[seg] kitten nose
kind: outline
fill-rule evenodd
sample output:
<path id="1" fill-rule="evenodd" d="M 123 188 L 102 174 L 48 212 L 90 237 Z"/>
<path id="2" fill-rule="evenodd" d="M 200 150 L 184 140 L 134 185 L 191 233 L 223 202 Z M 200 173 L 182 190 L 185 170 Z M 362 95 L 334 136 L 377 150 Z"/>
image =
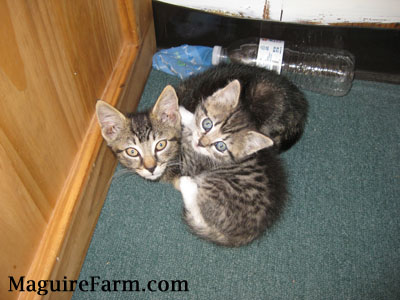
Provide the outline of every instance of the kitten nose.
<path id="1" fill-rule="evenodd" d="M 198 146 L 201 147 L 205 147 L 202 143 L 200 139 L 198 142 Z"/>
<path id="2" fill-rule="evenodd" d="M 146 168 L 149 172 L 153 174 L 154 170 L 155 170 L 156 166 L 151 166 L 153 167 L 146 167 Z"/>
<path id="3" fill-rule="evenodd" d="M 150 156 L 145 156 L 143 162 L 143 167 L 149 171 L 151 173 L 153 173 L 157 166 L 157 164 L 154 158 Z"/>
<path id="4" fill-rule="evenodd" d="M 210 144 L 209 139 L 207 137 L 203 136 L 203 137 L 199 139 L 198 144 L 198 146 L 203 147 L 205 147 Z"/>

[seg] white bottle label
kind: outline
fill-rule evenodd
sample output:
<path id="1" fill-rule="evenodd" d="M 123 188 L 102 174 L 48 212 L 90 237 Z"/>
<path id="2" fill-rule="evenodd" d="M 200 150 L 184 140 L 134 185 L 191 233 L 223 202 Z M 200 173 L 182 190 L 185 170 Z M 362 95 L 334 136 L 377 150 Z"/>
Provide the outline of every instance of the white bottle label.
<path id="1" fill-rule="evenodd" d="M 280 75 L 282 64 L 283 55 L 284 49 L 284 41 L 268 39 L 264 38 L 260 38 L 256 63 L 257 66 L 265 68 L 269 70 L 275 71 Z"/>

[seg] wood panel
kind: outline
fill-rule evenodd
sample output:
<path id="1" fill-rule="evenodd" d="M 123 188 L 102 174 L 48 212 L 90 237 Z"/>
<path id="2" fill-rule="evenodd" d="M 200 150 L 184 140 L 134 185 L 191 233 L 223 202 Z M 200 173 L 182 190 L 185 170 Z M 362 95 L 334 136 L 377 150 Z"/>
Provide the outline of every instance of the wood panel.
<path id="1" fill-rule="evenodd" d="M 49 210 L 41 211 L 42 208 L 32 201 L 32 196 L 44 198 L 39 189 L 27 170 L 23 168 L 23 162 L 15 151 L 15 149 L 1 127 L 0 134 L 0 208 L 1 213 L 0 222 L 0 299 L 7 299 L 11 295 L 7 295 L 8 285 L 8 276 L 16 276 L 25 275 L 28 269 L 33 257 L 35 249 L 45 228 Z M 35 187 L 36 195 L 32 195 L 26 186 L 28 184 Z"/>
<path id="2" fill-rule="evenodd" d="M 44 280 L 60 274 L 61 279 L 66 275 L 77 276 L 115 164 L 115 160 L 102 142 L 94 117 L 95 101 L 102 97 L 111 103 L 117 103 L 125 82 L 132 69 L 133 62 L 141 56 L 143 70 L 135 73 L 142 78 L 138 82 L 142 89 L 150 67 L 153 42 L 146 46 L 146 52 L 142 52 L 143 44 L 138 44 L 139 36 L 149 35 L 148 40 L 154 39 L 154 30 L 137 29 L 133 0 L 119 1 L 100 0 L 36 1 L 10 0 L 0 2 L 0 40 L 8 42 L 0 44 L 0 206 L 2 213 L 0 225 L 0 299 L 15 299 L 19 294 L 7 292 L 9 285 L 8 276 L 25 276 L 29 279 Z M 135 106 L 141 92 L 139 86 L 135 95 L 129 94 L 131 106 Z M 20 299 L 37 298 L 38 294 L 25 292 L 20 295 Z M 151 0 L 140 0 L 140 7 L 151 7 Z M 82 233 L 79 237 L 74 235 L 74 231 Z M 149 20 L 146 28 L 151 28 Z M 105 162 L 104 170 L 100 167 Z M 78 213 L 81 207 L 83 213 Z"/>
<path id="3" fill-rule="evenodd" d="M 149 26 L 154 23 L 153 18 L 152 1 L 136 1 L 132 0 L 128 2 L 133 4 L 133 11 L 138 12 L 140 12 L 135 14 L 135 28 L 137 29 L 138 35 L 138 39 L 141 43 L 144 39 L 148 37 L 148 32 Z"/>
<path id="4" fill-rule="evenodd" d="M 51 207 L 53 208 L 89 123 L 93 110 L 93 103 L 101 94 L 120 52 L 122 37 L 115 25 L 120 23 L 105 17 L 110 14 L 116 15 L 115 2 L 106 0 L 95 2 L 109 4 L 93 6 L 94 1 L 18 1 L 1 2 L 2 19 L 9 19 L 5 26 L 1 26 L 3 31 L 13 35 L 14 43 L 7 43 L 7 47 L 1 47 L 2 67 L 0 88 L 3 92 L 1 104 L 0 125 L 7 130 L 6 134 L 13 145 L 17 145 L 20 156 L 36 182 L 40 182 L 41 189 Z M 12 65 L 14 60 L 18 62 L 17 66 Z"/>
<path id="5" fill-rule="evenodd" d="M 92 235 L 114 172 L 116 161 L 114 156 L 103 140 L 98 129 L 97 120 L 94 119 L 93 127 L 96 133 L 92 135 L 91 139 L 95 137 L 100 145 L 99 153 L 94 162 L 90 164 L 91 168 L 90 177 L 80 193 L 79 201 L 72 215 L 71 224 L 65 238 L 61 249 L 56 259 L 52 274 L 49 278 L 62 280 L 65 275 L 70 279 L 78 279 L 80 270 L 84 261 L 85 255 L 89 246 L 90 239 Z M 151 23 L 147 31 L 143 36 L 143 44 L 140 45 L 137 55 L 118 101 L 115 105 L 126 111 L 133 111 L 137 106 L 151 67 L 151 61 L 155 48 L 154 25 Z M 49 296 L 50 299 L 69 299 L 73 293 L 55 293 Z M 105 95 L 104 99 L 110 99 L 111 97 Z M 117 91 L 113 87 L 108 91 Z"/>

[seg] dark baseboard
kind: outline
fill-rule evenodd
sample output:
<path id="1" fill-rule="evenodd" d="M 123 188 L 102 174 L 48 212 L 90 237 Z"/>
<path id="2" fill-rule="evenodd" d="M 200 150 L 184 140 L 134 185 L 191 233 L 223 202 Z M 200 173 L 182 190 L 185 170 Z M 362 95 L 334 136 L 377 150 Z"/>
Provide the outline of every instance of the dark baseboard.
<path id="1" fill-rule="evenodd" d="M 155 1 L 153 1 L 153 7 L 157 47 L 162 48 L 175 47 L 183 44 L 211 46 L 217 45 L 226 46 L 237 40 L 250 37 L 267 37 L 275 39 L 284 40 L 287 45 L 295 44 L 316 47 L 328 47 L 348 50 L 355 55 L 356 60 L 355 75 L 357 79 L 378 81 L 394 83 L 400 83 L 400 29 L 333 26 L 311 25 L 277 22 L 224 16 Z"/>

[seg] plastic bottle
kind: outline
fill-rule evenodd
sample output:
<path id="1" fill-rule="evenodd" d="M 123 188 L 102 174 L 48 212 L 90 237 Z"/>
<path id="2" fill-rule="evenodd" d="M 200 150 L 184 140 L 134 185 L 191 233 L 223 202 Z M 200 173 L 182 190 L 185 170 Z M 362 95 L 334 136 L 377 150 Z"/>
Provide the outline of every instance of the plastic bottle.
<path id="1" fill-rule="evenodd" d="M 353 55 L 349 51 L 326 48 L 308 48 L 295 46 L 290 48 L 284 46 L 284 42 L 282 41 L 260 38 L 239 41 L 226 48 L 214 45 L 212 57 L 212 64 L 216 65 L 221 62 L 227 62 L 231 61 L 260 66 L 284 75 L 299 87 L 319 93 L 336 96 L 342 96 L 348 93 L 351 87 L 354 74 L 354 68 L 355 60 Z"/>
<path id="2" fill-rule="evenodd" d="M 152 66 L 156 69 L 178 77 L 183 79 L 189 76 L 203 71 L 212 66 L 211 61 L 213 48 L 201 46 L 184 45 L 180 46 L 167 49 L 163 49 L 154 54 L 152 61 Z"/>

